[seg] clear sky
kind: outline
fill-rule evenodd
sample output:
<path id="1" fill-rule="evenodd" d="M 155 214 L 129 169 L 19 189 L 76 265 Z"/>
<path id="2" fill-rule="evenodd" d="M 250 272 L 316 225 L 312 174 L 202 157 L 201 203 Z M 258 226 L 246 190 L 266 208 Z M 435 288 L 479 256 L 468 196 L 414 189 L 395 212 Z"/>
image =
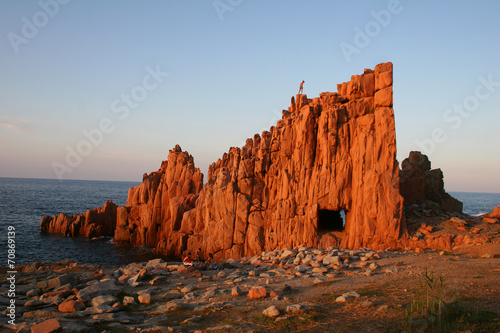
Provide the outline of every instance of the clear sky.
<path id="1" fill-rule="evenodd" d="M 31 1 L 2 0 L 0 7 L 0 177 L 19 177 L 142 181 L 143 173 L 157 170 L 176 143 L 194 156 L 196 165 L 206 174 L 207 167 L 232 146 L 243 146 L 245 139 L 274 125 L 297 91 L 300 80 L 305 80 L 304 92 L 311 98 L 324 91 L 336 91 L 336 85 L 382 62 L 392 61 L 394 65 L 394 100 L 399 162 L 412 150 L 421 150 L 429 156 L 433 167 L 444 170 L 446 190 L 454 191 L 500 192 L 500 37 L 500 1 L 394 1 L 312 1 L 274 0 L 142 1 L 49 0 Z"/>

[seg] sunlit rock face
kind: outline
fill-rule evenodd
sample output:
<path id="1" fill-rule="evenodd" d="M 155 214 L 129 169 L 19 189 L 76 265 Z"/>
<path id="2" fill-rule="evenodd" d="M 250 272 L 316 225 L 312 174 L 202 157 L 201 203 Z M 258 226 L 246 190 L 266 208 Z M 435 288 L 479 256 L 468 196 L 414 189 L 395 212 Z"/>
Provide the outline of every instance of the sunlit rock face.
<path id="1" fill-rule="evenodd" d="M 193 209 L 185 212 L 175 237 L 160 239 L 156 248 L 161 252 L 178 254 L 183 250 L 194 251 L 200 247 L 204 253 L 214 253 L 218 257 L 234 257 L 251 256 L 269 250 L 301 245 L 325 247 L 335 245 L 351 248 L 368 247 L 377 248 L 395 246 L 404 230 L 402 215 L 403 200 L 399 192 L 399 171 L 396 156 L 394 113 L 392 106 L 392 63 L 384 63 L 351 78 L 351 81 L 338 85 L 338 93 L 323 93 L 317 98 L 309 99 L 304 95 L 297 95 L 274 127 L 250 139 L 240 148 L 232 148 L 209 168 L 207 183 L 200 192 Z"/>
<path id="2" fill-rule="evenodd" d="M 53 217 L 49 216 L 44 216 L 41 221 L 40 227 L 42 232 L 57 233 L 72 237 L 79 236 L 90 238 L 106 236 L 113 236 L 116 227 L 117 205 L 110 201 L 107 201 L 102 207 L 91 209 L 83 214 L 78 214 L 70 216 L 66 214 L 61 213 Z"/>
<path id="3" fill-rule="evenodd" d="M 200 248 L 204 254 L 213 253 L 215 258 L 252 256 L 272 249 L 300 246 L 328 247 L 334 245 L 350 248 L 369 247 L 373 249 L 397 247 L 401 238 L 405 233 L 405 224 L 402 217 L 403 199 L 399 190 L 399 168 L 396 159 L 396 145 L 394 115 L 392 104 L 392 62 L 376 65 L 375 70 L 365 69 L 364 74 L 352 76 L 351 81 L 337 85 L 337 93 L 326 92 L 310 100 L 306 95 L 297 95 L 276 125 L 250 139 L 240 148 L 232 148 L 209 167 L 207 183 L 203 186 L 203 175 L 194 165 L 193 157 L 176 145 L 158 171 L 144 176 L 143 183 L 130 190 L 126 206 L 116 208 L 115 242 L 156 248 L 158 252 L 171 255 L 180 255 L 188 250 L 193 253 Z"/>
<path id="4" fill-rule="evenodd" d="M 178 146 L 169 152 L 168 160 L 163 162 L 159 170 L 143 176 L 143 183 L 129 190 L 127 202 L 125 207 L 119 207 L 117 211 L 117 224 L 115 232 L 114 241 L 120 243 L 157 248 L 163 253 L 170 254 L 179 254 L 181 250 L 186 247 L 186 239 L 185 232 L 192 233 L 196 231 L 194 227 L 188 230 L 181 229 L 181 225 L 184 214 L 194 208 L 197 197 L 203 186 L 203 175 L 198 168 L 195 168 L 193 157 Z"/>

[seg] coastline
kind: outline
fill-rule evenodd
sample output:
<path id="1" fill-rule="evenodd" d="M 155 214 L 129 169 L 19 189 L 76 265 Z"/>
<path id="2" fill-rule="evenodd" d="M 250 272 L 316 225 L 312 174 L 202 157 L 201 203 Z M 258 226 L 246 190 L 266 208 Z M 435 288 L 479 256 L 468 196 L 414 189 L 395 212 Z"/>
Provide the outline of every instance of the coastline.
<path id="1" fill-rule="evenodd" d="M 500 225 L 496 219 L 493 223 L 484 218 L 429 209 L 418 205 L 411 205 L 404 210 L 410 237 L 425 245 L 428 240 L 450 235 L 458 242 L 452 242 L 443 250 L 427 249 L 421 246 L 373 251 L 369 249 L 348 250 L 336 248 L 321 249 L 309 247 L 273 250 L 250 258 L 225 260 L 222 271 L 202 271 L 185 269 L 179 262 L 163 261 L 158 259 L 121 265 L 94 265 L 70 261 L 54 263 L 33 263 L 19 267 L 11 274 L 6 268 L 0 269 L 0 278 L 5 281 L 14 274 L 14 288 L 2 290 L 0 302 L 6 306 L 2 313 L 9 321 L 2 327 L 15 331 L 25 332 L 42 327 L 58 327 L 68 331 L 100 332 L 104 330 L 111 332 L 207 332 L 304 331 L 329 332 L 333 324 L 339 332 L 366 331 L 391 331 L 381 327 L 398 329 L 412 298 L 419 292 L 415 288 L 429 272 L 446 281 L 446 304 L 477 310 L 489 319 L 479 324 L 498 331 L 500 291 L 497 286 L 500 272 Z M 8 317 L 9 311 L 15 311 L 13 320 Z M 14 300 L 13 310 L 8 308 L 10 300 Z M 9 297 L 9 290 L 14 290 L 15 296 Z M 90 296 L 85 296 L 85 291 L 92 291 Z"/>
<path id="2" fill-rule="evenodd" d="M 101 240 L 89 240 L 82 237 L 78 237 L 71 239 L 58 234 L 43 234 L 39 236 L 39 222 L 43 213 L 39 213 L 41 217 L 36 216 L 33 220 L 33 226 L 29 226 L 28 222 L 23 220 L 23 216 L 13 216 L 12 218 L 23 222 L 18 226 L 23 229 L 20 232 L 18 241 L 23 243 L 23 254 L 26 253 L 23 258 L 17 258 L 23 260 L 22 264 L 30 263 L 34 261 L 47 262 L 54 262 L 69 259 L 76 261 L 94 264 L 102 264 L 102 260 L 97 257 L 86 258 L 81 255 L 82 253 L 88 256 L 96 248 L 103 245 Z M 115 265 L 120 264 L 120 260 L 126 260 L 127 256 L 134 255 L 133 261 L 140 261 L 141 249 L 132 247 L 118 245 L 110 243 L 106 248 L 102 248 L 100 252 L 110 253 L 109 257 L 114 257 Z M 494 206 L 494 201 L 498 206 L 498 201 L 490 199 L 487 207 L 479 211 L 483 213 L 491 211 Z M 43 250 L 37 248 L 37 252 L 32 252 L 28 246 L 42 242 Z M 36 237 L 41 239 L 34 242 L 25 235 L 27 232 L 32 233 L 31 229 L 36 235 Z M 472 206 L 475 201 L 470 201 L 464 200 L 464 210 L 467 214 L 467 207 Z M 61 251 L 54 252 L 51 256 L 51 246 L 60 245 Z M 457 193 L 466 194 L 474 193 L 472 192 L 450 192 L 453 196 Z M 71 215 L 86 208 L 78 208 L 74 211 L 70 211 Z M 25 262 L 24 257 L 36 258 Z M 36 205 L 45 206 L 45 202 L 41 201 Z M 62 200 L 56 194 L 53 200 Z M 7 218 L 3 227 L 7 228 Z M 478 218 L 479 213 L 471 215 Z M 60 207 L 63 211 L 69 208 Z M 496 195 L 500 197 L 500 193 L 492 193 Z M 122 200 L 126 200 L 126 194 Z M 88 183 L 82 181 L 83 185 Z M 64 256 L 58 255 L 64 253 Z M 80 207 L 83 204 L 79 203 Z M 6 263 L 1 264 L 6 266 Z M 54 259 L 47 259 L 52 257 Z"/>
<path id="3" fill-rule="evenodd" d="M 268 252 L 252 258 L 238 260 L 230 259 L 221 264 L 221 270 L 199 270 L 185 267 L 179 262 L 165 262 L 159 259 L 113 267 L 107 267 L 70 262 L 26 265 L 18 268 L 16 276 L 16 325 L 3 325 L 5 329 L 23 332 L 44 327 L 59 327 L 67 331 L 150 332 L 209 332 L 302 331 L 329 332 L 333 326 L 340 332 L 379 330 L 398 327 L 420 280 L 429 272 L 442 277 L 445 282 L 446 303 L 478 308 L 492 318 L 487 327 L 500 328 L 500 301 L 497 281 L 500 276 L 500 248 L 497 235 L 494 242 L 482 245 L 459 246 L 450 251 L 425 250 L 420 253 L 414 251 L 370 250 L 342 250 L 334 247 L 324 250 L 305 247 Z"/>

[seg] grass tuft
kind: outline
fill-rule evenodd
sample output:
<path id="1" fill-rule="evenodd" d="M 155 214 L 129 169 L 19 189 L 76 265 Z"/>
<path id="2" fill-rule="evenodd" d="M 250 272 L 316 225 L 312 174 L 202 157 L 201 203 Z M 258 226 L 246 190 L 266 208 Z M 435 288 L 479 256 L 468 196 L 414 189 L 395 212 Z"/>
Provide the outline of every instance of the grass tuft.
<path id="1" fill-rule="evenodd" d="M 442 276 L 436 277 L 432 272 L 430 273 L 426 270 L 419 281 L 418 288 L 414 291 L 409 304 L 403 312 L 402 327 L 403 331 L 408 333 L 417 332 L 443 333 L 460 331 L 485 332 L 498 332 L 500 329 L 500 324 L 498 315 L 492 312 L 480 310 L 478 308 L 472 309 L 461 304 L 456 300 L 447 304 L 444 300 L 444 290 L 445 292 L 444 280 Z"/>

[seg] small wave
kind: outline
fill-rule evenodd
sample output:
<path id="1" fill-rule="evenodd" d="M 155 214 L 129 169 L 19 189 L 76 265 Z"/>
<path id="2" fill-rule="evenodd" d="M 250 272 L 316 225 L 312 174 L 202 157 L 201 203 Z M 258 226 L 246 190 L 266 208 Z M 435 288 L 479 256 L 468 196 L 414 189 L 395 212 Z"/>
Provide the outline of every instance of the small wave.
<path id="1" fill-rule="evenodd" d="M 101 236 L 97 237 L 94 237 L 88 240 L 93 241 L 105 241 L 109 239 L 112 241 L 113 239 L 113 237 L 105 236 Z"/>

